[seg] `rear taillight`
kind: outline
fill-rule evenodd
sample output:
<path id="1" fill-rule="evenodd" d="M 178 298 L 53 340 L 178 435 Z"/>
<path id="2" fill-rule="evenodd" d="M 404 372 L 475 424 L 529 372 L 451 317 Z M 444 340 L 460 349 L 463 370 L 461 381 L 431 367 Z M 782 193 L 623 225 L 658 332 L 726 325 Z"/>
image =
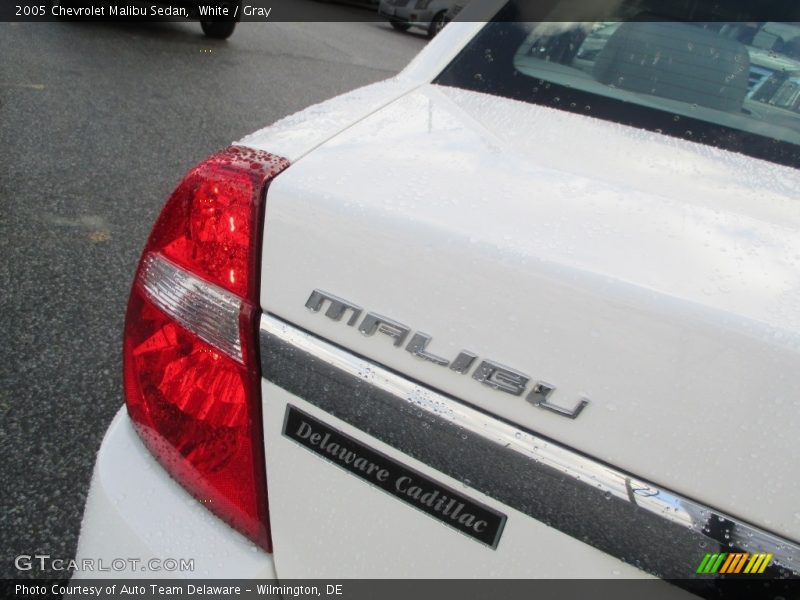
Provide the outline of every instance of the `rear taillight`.
<path id="1" fill-rule="evenodd" d="M 233 146 L 210 157 L 188 173 L 163 208 L 141 257 L 129 300 L 124 331 L 124 383 L 128 412 L 143 441 L 168 472 L 209 509 L 267 550 L 271 551 L 261 416 L 257 337 L 259 273 L 258 255 L 266 184 L 289 164 L 286 160 L 264 152 Z"/>

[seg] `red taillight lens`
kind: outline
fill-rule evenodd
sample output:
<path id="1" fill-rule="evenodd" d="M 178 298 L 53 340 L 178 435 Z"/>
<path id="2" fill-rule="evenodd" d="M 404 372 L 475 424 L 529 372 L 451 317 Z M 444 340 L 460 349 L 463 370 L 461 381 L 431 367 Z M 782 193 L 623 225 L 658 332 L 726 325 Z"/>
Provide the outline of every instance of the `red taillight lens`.
<path id="1" fill-rule="evenodd" d="M 140 261 L 127 309 L 124 337 L 124 381 L 128 412 L 145 444 L 175 479 L 204 503 L 206 507 L 271 552 L 261 418 L 257 339 L 257 316 L 259 279 L 258 256 L 263 199 L 267 183 L 289 164 L 284 159 L 246 148 L 232 147 L 214 155 L 189 172 L 171 196 L 158 219 Z"/>

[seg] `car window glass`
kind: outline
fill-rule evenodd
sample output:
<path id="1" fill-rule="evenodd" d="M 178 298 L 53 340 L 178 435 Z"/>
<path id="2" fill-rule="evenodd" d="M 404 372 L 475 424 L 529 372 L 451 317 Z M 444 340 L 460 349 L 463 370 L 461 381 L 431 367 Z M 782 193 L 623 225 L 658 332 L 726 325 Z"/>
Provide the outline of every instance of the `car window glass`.
<path id="1" fill-rule="evenodd" d="M 625 18 L 597 21 L 524 23 L 505 21 L 491 22 L 440 76 L 436 82 L 491 93 L 611 120 L 744 153 L 797 167 L 800 142 L 800 23 L 741 21 L 679 21 L 654 12 L 628 10 Z"/>

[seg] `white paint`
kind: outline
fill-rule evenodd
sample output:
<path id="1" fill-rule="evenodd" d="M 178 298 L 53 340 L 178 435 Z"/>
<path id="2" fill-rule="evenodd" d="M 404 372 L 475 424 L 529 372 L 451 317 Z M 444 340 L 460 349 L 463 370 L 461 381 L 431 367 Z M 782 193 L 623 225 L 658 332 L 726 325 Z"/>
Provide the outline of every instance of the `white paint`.
<path id="1" fill-rule="evenodd" d="M 241 139 L 238 144 L 276 154 L 294 162 L 337 134 L 422 84 L 429 82 L 444 68 L 484 24 L 477 23 L 451 23 L 415 57 L 403 71 L 393 78 L 357 89 L 312 106 L 280 120 Z"/>
<path id="2" fill-rule="evenodd" d="M 800 176 L 796 170 L 619 125 L 508 100 L 428 85 L 409 93 L 329 141 L 279 175 L 269 190 L 263 259 L 262 302 L 264 309 L 411 377 L 662 486 L 792 539 L 800 537 L 800 523 L 795 517 L 800 481 L 787 475 L 787 466 L 798 463 L 800 375 L 800 213 L 796 197 Z M 551 401 L 570 407 L 584 394 L 592 404 L 573 422 L 398 350 L 385 335 L 366 338 L 355 329 L 305 310 L 304 303 L 314 287 L 325 290 L 433 336 L 430 352 L 451 358 L 464 348 L 557 386 Z"/>

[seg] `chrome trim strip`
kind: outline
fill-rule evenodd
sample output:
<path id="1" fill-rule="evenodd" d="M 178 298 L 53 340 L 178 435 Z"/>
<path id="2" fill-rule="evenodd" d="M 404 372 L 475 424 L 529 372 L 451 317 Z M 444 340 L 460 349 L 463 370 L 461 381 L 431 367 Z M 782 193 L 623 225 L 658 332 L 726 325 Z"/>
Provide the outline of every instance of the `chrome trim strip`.
<path id="1" fill-rule="evenodd" d="M 657 576 L 672 579 L 695 578 L 695 570 L 706 552 L 774 553 L 773 565 L 766 572 L 771 577 L 800 577 L 800 545 L 605 464 L 476 409 L 345 350 L 265 313 L 261 318 L 260 346 L 263 377 L 403 452 L 516 509 Z M 703 582 L 715 576 L 702 575 Z"/>

